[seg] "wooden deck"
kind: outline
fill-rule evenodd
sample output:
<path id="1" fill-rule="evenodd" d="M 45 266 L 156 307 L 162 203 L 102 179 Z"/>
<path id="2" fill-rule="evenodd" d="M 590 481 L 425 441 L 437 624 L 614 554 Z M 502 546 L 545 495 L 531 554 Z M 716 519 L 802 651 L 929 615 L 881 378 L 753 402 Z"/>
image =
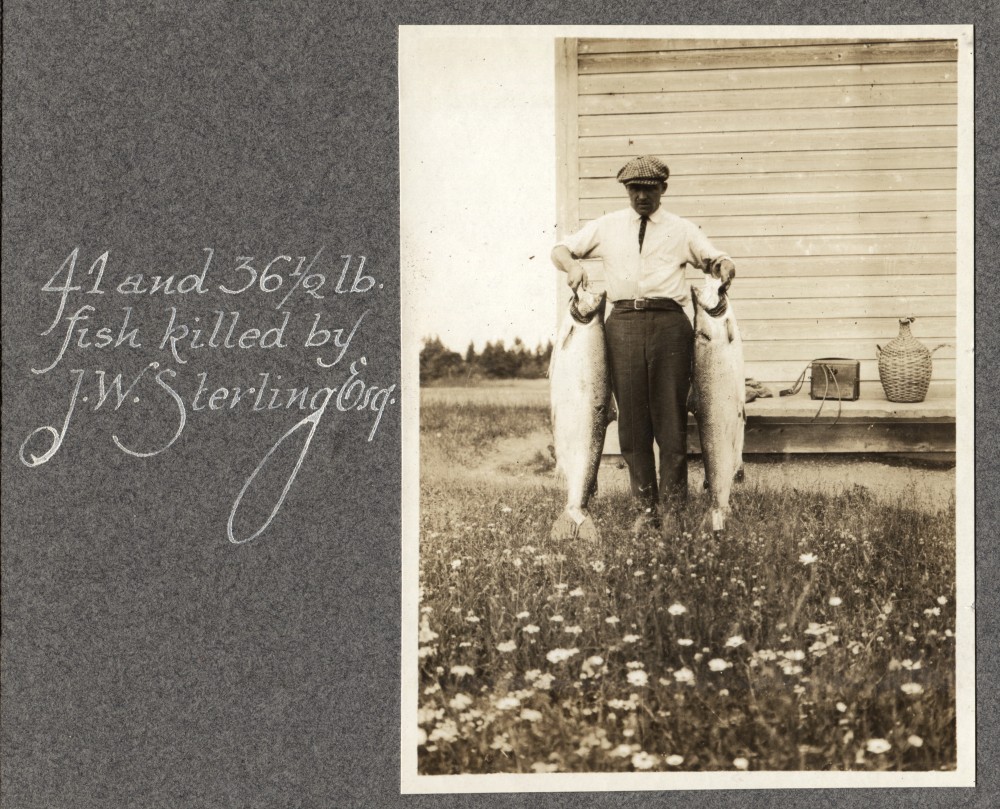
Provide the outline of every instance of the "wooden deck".
<path id="1" fill-rule="evenodd" d="M 942 396 L 911 404 L 892 403 L 884 399 L 864 399 L 853 402 L 843 402 L 839 417 L 837 401 L 827 401 L 820 412 L 820 402 L 810 399 L 806 390 L 794 396 L 759 399 L 748 404 L 744 454 L 825 453 L 954 453 L 956 410 L 954 398 Z M 697 424 L 693 416 L 689 420 L 688 447 L 690 453 L 699 454 L 701 450 Z M 604 455 L 619 455 L 617 430 L 612 427 L 608 432 Z"/>

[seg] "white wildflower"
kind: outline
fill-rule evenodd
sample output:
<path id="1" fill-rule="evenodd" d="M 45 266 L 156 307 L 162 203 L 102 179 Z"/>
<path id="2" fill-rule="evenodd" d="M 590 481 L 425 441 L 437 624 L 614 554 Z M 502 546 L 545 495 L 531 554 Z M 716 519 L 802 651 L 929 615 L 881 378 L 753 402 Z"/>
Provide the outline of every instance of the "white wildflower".
<path id="1" fill-rule="evenodd" d="M 550 663 L 559 663 L 567 660 L 578 653 L 580 651 L 576 648 L 567 649 L 557 648 L 548 652 L 546 656 Z"/>
<path id="2" fill-rule="evenodd" d="M 887 740 L 879 738 L 875 738 L 867 740 L 866 747 L 867 751 L 876 754 L 882 754 L 891 749 L 891 745 Z"/>
<path id="3" fill-rule="evenodd" d="M 639 687 L 646 686 L 648 683 L 648 675 L 645 671 L 636 669 L 628 672 L 627 679 L 631 685 Z"/>
<path id="4" fill-rule="evenodd" d="M 637 770 L 647 770 L 652 768 L 657 762 L 657 757 L 643 751 L 639 751 L 632 756 L 631 761 L 633 767 Z"/>

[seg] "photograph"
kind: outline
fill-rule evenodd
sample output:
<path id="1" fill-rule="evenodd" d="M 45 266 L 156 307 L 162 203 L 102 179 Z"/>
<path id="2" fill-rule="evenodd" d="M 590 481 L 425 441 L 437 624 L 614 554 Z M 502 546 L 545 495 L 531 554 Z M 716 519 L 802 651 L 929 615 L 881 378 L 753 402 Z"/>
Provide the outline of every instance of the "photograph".
<path id="1" fill-rule="evenodd" d="M 975 784 L 973 392 L 972 26 L 580 27 L 402 26 L 399 33 L 401 315 L 403 388 L 412 391 L 403 409 L 401 777 L 403 793 L 871 786 L 954 787 Z"/>

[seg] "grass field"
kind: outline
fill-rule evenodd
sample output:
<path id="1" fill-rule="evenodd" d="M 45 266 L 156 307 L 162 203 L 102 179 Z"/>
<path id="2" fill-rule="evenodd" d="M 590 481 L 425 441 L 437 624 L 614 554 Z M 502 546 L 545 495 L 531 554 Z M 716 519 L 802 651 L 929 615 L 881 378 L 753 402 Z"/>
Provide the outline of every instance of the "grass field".
<path id="1" fill-rule="evenodd" d="M 439 400 L 425 403 L 421 413 L 419 769 L 421 773 L 562 772 L 665 770 L 931 770 L 955 767 L 954 507 L 932 513 L 889 502 L 846 480 L 841 494 L 766 488 L 750 479 L 734 493 L 734 516 L 724 537 L 687 533 L 631 539 L 632 506 L 621 491 L 597 496 L 591 507 L 604 539 L 598 544 L 552 543 L 548 530 L 563 506 L 563 490 L 551 473 L 551 461 L 522 440 L 548 429 L 547 411 L 537 406 Z M 697 526 L 703 505 L 693 497 L 684 524 Z M 512 464 L 510 445 L 524 454 Z"/>

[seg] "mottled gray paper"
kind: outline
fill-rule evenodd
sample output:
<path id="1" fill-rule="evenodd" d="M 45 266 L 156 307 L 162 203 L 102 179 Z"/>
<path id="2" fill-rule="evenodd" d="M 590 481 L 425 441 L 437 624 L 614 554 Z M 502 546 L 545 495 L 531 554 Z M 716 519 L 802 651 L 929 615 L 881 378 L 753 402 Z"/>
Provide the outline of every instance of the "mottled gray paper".
<path id="1" fill-rule="evenodd" d="M 316 311 L 346 323 L 368 308 L 354 346 L 365 350 L 369 377 L 387 385 L 400 378 L 396 25 L 404 23 L 977 23 L 977 253 L 987 280 L 995 235 L 995 32 L 992 19 L 971 2 L 928 13 L 919 4 L 846 13 L 834 6 L 768 7 L 743 3 L 635 8 L 593 3 L 470 8 L 382 3 L 348 6 L 317 2 L 256 5 L 229 3 L 24 3 L 4 4 L 3 123 L 3 475 L 2 798 L 4 807 L 117 807 L 650 806 L 989 805 L 995 793 L 995 553 L 994 463 L 987 443 L 979 461 L 979 788 L 974 792 L 674 793 L 399 796 L 400 456 L 399 406 L 389 408 L 372 442 L 368 414 L 331 412 L 322 420 L 289 498 L 264 536 L 240 546 L 226 539 L 226 516 L 246 477 L 296 416 L 285 413 L 193 413 L 179 442 L 159 456 L 139 460 L 116 449 L 111 435 L 151 446 L 168 439 L 173 425 L 144 400 L 127 415 L 77 410 L 60 450 L 47 464 L 28 470 L 17 457 L 22 441 L 37 427 L 62 424 L 75 368 L 136 372 L 161 354 L 153 349 L 79 352 L 45 376 L 29 370 L 53 359 L 54 336 L 38 336 L 54 316 L 55 296 L 38 290 L 78 245 L 83 273 L 100 252 L 111 249 L 108 273 L 187 274 L 201 270 L 205 247 L 214 247 L 219 275 L 231 281 L 237 256 L 314 255 L 321 246 L 330 273 L 340 255 L 367 256 L 367 269 L 385 288 L 356 297 L 335 294 L 321 304 L 290 298 L 293 315 Z M 198 372 L 227 385 L 249 384 L 262 371 L 313 386 L 325 380 L 308 350 L 208 352 L 180 371 L 178 386 L 196 384 Z M 990 285 L 979 284 L 979 433 L 988 436 L 994 424 Z M 135 317 L 160 327 L 169 301 L 151 295 L 135 302 Z M 258 295 L 239 300 L 247 321 L 273 316 L 273 301 Z M 191 315 L 235 306 L 216 292 L 184 307 Z M 101 300 L 109 319 L 118 302 Z"/>

